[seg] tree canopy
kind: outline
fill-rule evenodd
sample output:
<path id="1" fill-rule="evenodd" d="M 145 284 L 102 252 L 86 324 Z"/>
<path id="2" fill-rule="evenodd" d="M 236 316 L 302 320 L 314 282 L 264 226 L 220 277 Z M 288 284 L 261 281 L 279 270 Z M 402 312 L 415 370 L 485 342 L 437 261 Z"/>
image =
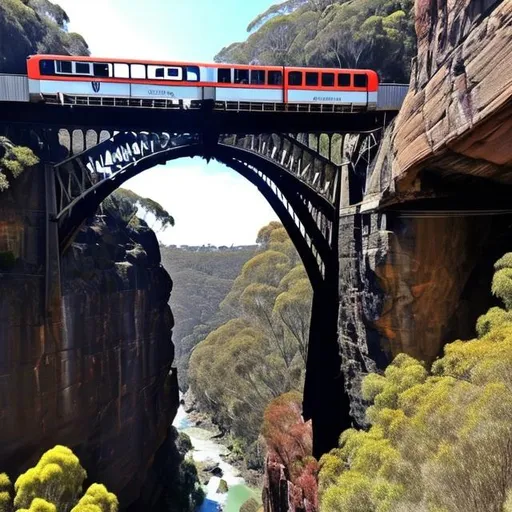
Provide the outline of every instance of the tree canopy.
<path id="1" fill-rule="evenodd" d="M 65 11 L 59 6 L 48 0 L 1 0 L 0 5 L 0 73 L 26 73 L 26 57 L 32 54 L 41 53 L 73 55 L 89 55 L 88 45 L 79 34 L 68 32 L 67 25 L 69 19 Z"/>
<path id="2" fill-rule="evenodd" d="M 477 324 L 478 338 L 467 342 L 459 341 L 446 345 L 444 357 L 436 361 L 429 372 L 422 363 L 401 353 L 382 375 L 370 374 L 363 382 L 363 396 L 374 404 L 366 411 L 371 427 L 368 432 L 350 429 L 341 434 L 339 447 L 322 457 L 320 476 L 320 509 L 325 512 L 374 510 L 378 512 L 414 510 L 448 512 L 511 511 L 512 501 L 512 253 L 508 253 L 496 263 L 492 287 L 493 293 L 504 301 L 505 309 L 493 308 L 479 319 Z"/>
<path id="3" fill-rule="evenodd" d="M 169 247 L 161 246 L 162 264 L 172 277 L 174 285 L 170 299 L 170 303 L 175 321 L 173 332 L 173 342 L 175 346 L 175 364 L 178 370 L 180 388 L 185 392 L 188 387 L 188 365 L 190 355 L 195 346 L 214 330 L 227 320 L 218 307 L 229 292 L 242 267 L 255 253 L 257 246 L 237 247 Z"/>
<path id="4" fill-rule="evenodd" d="M 416 52 L 416 39 L 414 27 L 414 0 L 288 0 L 271 7 L 247 26 L 250 34 L 245 42 L 239 42 L 222 49 L 215 57 L 216 62 L 247 63 L 269 65 L 308 66 L 348 68 L 367 68 L 377 70 L 382 81 L 408 82 L 411 62 Z"/>
<path id="5" fill-rule="evenodd" d="M 307 277 L 292 243 L 280 223 L 273 223 L 260 231 L 258 241 L 261 245 L 261 251 L 244 264 L 229 293 L 221 304 L 221 310 L 228 320 L 206 336 L 195 348 L 190 359 L 189 378 L 192 389 L 202 408 L 212 413 L 216 421 L 231 431 L 244 442 L 248 453 L 254 448 L 260 434 L 264 410 L 272 400 L 289 391 L 302 389 L 305 369 L 305 356 L 307 348 L 312 291 Z"/>
<path id="6" fill-rule="evenodd" d="M 9 478 L 5 473 L 0 474 L 0 512 L 117 512 L 119 504 L 116 496 L 108 491 L 104 485 L 92 483 L 81 498 L 82 487 L 87 475 L 79 460 L 68 447 L 57 445 L 43 454 L 37 464 L 18 477 L 13 487 Z"/>
<path id="7" fill-rule="evenodd" d="M 157 202 L 149 198 L 144 198 L 131 190 L 122 188 L 119 188 L 107 199 L 105 204 L 113 203 L 120 213 L 122 218 L 129 224 L 137 225 L 138 219 L 140 219 L 147 223 L 152 230 L 157 232 L 164 231 L 170 226 L 174 226 L 175 222 L 173 217 Z"/>

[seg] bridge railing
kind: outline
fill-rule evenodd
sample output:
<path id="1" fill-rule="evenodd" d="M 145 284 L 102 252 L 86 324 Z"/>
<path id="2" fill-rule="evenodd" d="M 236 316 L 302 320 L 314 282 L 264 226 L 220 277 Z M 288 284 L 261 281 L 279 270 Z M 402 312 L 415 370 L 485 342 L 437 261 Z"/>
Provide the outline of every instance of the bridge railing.
<path id="1" fill-rule="evenodd" d="M 379 86 L 379 90 L 377 100 L 377 110 L 400 110 L 402 104 L 409 89 L 409 84 L 381 83 Z"/>
<path id="2" fill-rule="evenodd" d="M 28 79 L 26 75 L 14 75 L 0 74 L 0 101 L 19 102 L 29 102 L 29 94 Z"/>

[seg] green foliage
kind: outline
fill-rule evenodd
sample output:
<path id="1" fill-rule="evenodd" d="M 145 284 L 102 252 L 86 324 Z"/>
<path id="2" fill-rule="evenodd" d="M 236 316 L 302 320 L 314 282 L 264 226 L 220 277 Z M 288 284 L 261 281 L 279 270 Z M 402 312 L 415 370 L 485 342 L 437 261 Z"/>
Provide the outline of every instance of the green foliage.
<path id="1" fill-rule="evenodd" d="M 161 246 L 162 264 L 172 277 L 174 284 L 170 302 L 175 320 L 175 326 L 173 330 L 173 339 L 176 349 L 175 359 L 179 377 L 180 388 L 184 391 L 188 388 L 188 365 L 190 355 L 195 346 L 211 332 L 227 320 L 224 313 L 219 311 L 219 306 L 229 292 L 243 265 L 255 254 L 256 246 L 238 247 L 231 248 L 225 247 L 217 248 L 213 247 L 183 248 Z"/>
<path id="2" fill-rule="evenodd" d="M 435 362 L 429 374 L 422 364 L 403 354 L 399 355 L 382 375 L 369 375 L 363 382 L 363 396 L 374 403 L 366 412 L 372 428 L 367 432 L 351 429 L 341 434 L 339 447 L 323 457 L 320 462 L 320 510 L 327 512 L 342 510 L 351 511 L 373 510 L 377 511 L 414 510 L 453 512 L 476 512 L 484 510 L 510 510 L 512 482 L 512 327 L 510 312 L 508 276 L 502 274 L 509 271 L 512 255 L 508 254 L 496 264 L 493 292 L 504 300 L 507 309 L 493 308 L 478 321 L 479 338 L 468 342 L 457 341 L 446 346 L 444 357 Z"/>
<path id="3" fill-rule="evenodd" d="M 72 55 L 88 55 L 89 51 L 86 43 L 80 35 L 67 32 L 68 16 L 62 8 L 48 0 L 1 0 L 0 5 L 0 73 L 26 73 L 26 57 L 32 54 L 40 53 Z"/>
<path id="4" fill-rule="evenodd" d="M 39 163 L 39 160 L 29 148 L 14 145 L 10 140 L 0 135 L 0 192 L 8 188 L 10 180 L 18 178 L 24 170 Z"/>
<path id="5" fill-rule="evenodd" d="M 170 226 L 174 226 L 175 222 L 173 217 L 157 202 L 149 198 L 144 198 L 132 191 L 128 189 L 119 188 L 111 194 L 111 196 L 104 201 L 103 206 L 111 210 L 116 209 L 123 220 L 134 227 L 138 225 L 137 214 L 154 231 L 159 232 L 164 231 Z"/>
<path id="6" fill-rule="evenodd" d="M 259 231 L 258 240 L 263 250 L 246 262 L 221 305 L 221 311 L 226 321 L 210 333 L 196 347 L 190 359 L 189 374 L 190 385 L 202 408 L 211 412 L 217 422 L 241 439 L 243 445 L 241 449 L 248 460 L 250 453 L 258 454 L 261 450 L 255 448 L 260 431 L 264 411 L 268 404 L 285 392 L 302 389 L 307 348 L 312 291 L 302 266 L 298 265 L 298 257 L 283 227 L 278 223 L 272 223 Z"/>
<path id="7" fill-rule="evenodd" d="M 12 484 L 7 474 L 1 472 L 0 477 L 0 512 L 10 512 L 12 504 Z"/>
<path id="8" fill-rule="evenodd" d="M 56 506 L 52 503 L 40 498 L 34 498 L 31 503 L 29 508 L 24 508 L 18 509 L 18 512 L 58 512 Z"/>
<path id="9" fill-rule="evenodd" d="M 408 81 L 411 59 L 415 56 L 416 44 L 413 10 L 414 6 L 413 0 L 289 0 L 273 6 L 254 20 L 248 27 L 248 32 L 256 29 L 245 42 L 233 44 L 221 50 L 214 60 L 219 62 L 250 63 L 348 68 L 366 68 L 375 69 L 384 81 Z"/>
<path id="10" fill-rule="evenodd" d="M 103 484 L 92 484 L 78 503 L 70 512 L 97 512 L 117 512 L 119 505 L 117 498 L 114 494 L 109 492 Z"/>
<path id="11" fill-rule="evenodd" d="M 77 498 L 81 490 L 86 473 L 80 464 L 78 459 L 69 448 L 58 445 L 43 455 L 37 465 L 18 477 L 14 486 L 16 494 L 13 504 L 17 507 L 29 507 L 34 498 L 43 498 L 61 508 L 68 508 Z"/>
<path id="12" fill-rule="evenodd" d="M 78 503 L 74 506 L 82 490 L 82 484 L 87 476 L 78 459 L 68 447 L 58 445 L 44 453 L 37 464 L 18 477 L 14 485 L 15 496 L 13 501 L 12 492 L 12 485 L 8 476 L 4 473 L 0 475 L 0 512 L 11 512 L 15 510 L 19 512 L 82 512 L 117 512 L 119 504 L 115 495 L 108 492 L 104 486 L 99 484 L 92 484 Z"/>

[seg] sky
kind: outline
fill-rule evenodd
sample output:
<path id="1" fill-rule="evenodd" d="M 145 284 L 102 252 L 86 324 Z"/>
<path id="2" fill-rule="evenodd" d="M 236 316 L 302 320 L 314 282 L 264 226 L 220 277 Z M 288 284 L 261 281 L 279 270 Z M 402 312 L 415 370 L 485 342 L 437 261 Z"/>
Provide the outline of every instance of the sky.
<path id="1" fill-rule="evenodd" d="M 93 56 L 208 62 L 224 47 L 247 38 L 246 26 L 259 14 L 278 1 L 274 0 L 56 0 L 67 13 L 70 19 L 69 30 L 80 33 L 88 43 Z M 158 201 L 175 219 L 176 225 L 157 235 L 162 243 L 180 245 L 239 245 L 254 244 L 258 229 L 278 217 L 255 187 L 241 176 L 220 164 L 195 158 L 175 161 L 144 172 L 122 185 L 141 195 Z"/>

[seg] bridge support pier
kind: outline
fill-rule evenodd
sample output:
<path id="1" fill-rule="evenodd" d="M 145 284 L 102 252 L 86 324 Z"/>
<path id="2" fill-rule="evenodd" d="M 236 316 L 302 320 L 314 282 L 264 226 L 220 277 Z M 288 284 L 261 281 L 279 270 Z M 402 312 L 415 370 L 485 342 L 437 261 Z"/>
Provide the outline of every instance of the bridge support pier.
<path id="1" fill-rule="evenodd" d="M 339 350 L 337 326 L 338 322 L 338 301 L 337 278 L 323 289 L 314 291 L 309 341 L 308 362 L 307 366 L 303 408 L 305 419 L 312 419 L 313 425 L 313 455 L 318 458 L 323 454 L 337 446 L 340 433 L 351 425 L 349 398 L 345 391 L 344 377 L 341 371 L 341 358 Z"/>
<path id="2" fill-rule="evenodd" d="M 54 352 L 56 346 L 61 338 L 62 316 L 60 261 L 61 257 L 59 245 L 59 239 L 58 224 L 56 220 L 57 212 L 57 206 L 54 165 L 44 164 L 45 180 L 45 207 L 46 211 L 45 228 L 45 273 L 44 318 L 45 334 L 44 353 Z"/>

